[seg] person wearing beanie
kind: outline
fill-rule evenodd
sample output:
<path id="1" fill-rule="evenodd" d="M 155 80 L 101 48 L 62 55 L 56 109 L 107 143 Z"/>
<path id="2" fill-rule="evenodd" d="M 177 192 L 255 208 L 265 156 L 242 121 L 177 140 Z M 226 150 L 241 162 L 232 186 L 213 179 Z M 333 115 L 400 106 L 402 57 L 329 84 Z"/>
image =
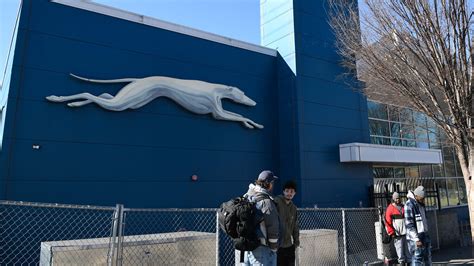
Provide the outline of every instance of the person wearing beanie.
<path id="1" fill-rule="evenodd" d="M 288 266 L 295 265 L 296 255 L 296 248 L 299 247 L 299 229 L 297 217 L 297 207 L 292 201 L 292 200 L 296 193 L 296 183 L 293 181 L 287 181 L 283 187 L 283 194 L 275 198 L 275 202 L 277 206 L 283 233 L 281 243 L 277 253 L 277 266 L 290 265 Z"/>
<path id="2" fill-rule="evenodd" d="M 419 186 L 413 191 L 409 191 L 407 197 L 408 199 L 405 205 L 405 222 L 407 234 L 406 236 L 409 252 L 412 258 L 412 265 L 431 265 L 431 240 L 429 235 L 427 218 L 424 201 L 425 195 L 425 191 L 423 186 Z"/>
<path id="3" fill-rule="evenodd" d="M 411 261 L 408 250 L 406 239 L 406 234 L 404 214 L 404 206 L 401 201 L 400 196 L 398 192 L 394 192 L 392 196 L 392 202 L 388 206 L 385 213 L 385 223 L 387 232 L 394 240 L 394 244 L 398 258 L 398 264 L 404 265 Z"/>

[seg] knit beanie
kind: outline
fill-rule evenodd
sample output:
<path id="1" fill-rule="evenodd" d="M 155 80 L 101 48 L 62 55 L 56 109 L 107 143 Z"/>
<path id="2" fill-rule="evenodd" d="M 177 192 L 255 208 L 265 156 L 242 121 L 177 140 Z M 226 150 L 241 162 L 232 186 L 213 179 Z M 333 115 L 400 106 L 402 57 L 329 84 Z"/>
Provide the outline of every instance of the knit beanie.
<path id="1" fill-rule="evenodd" d="M 423 186 L 418 186 L 414 191 L 414 195 L 421 197 L 423 197 L 424 199 L 425 195 L 425 191 Z"/>
<path id="2" fill-rule="evenodd" d="M 394 200 L 395 202 L 395 200 L 400 198 L 399 193 L 398 192 L 394 192 L 392 196 L 392 200 Z"/>

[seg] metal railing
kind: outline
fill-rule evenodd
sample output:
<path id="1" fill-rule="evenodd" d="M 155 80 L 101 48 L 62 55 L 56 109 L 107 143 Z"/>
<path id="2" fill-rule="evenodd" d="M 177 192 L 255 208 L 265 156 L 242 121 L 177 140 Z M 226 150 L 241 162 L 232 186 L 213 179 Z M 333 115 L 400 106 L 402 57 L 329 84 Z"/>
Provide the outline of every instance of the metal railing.
<path id="1" fill-rule="evenodd" d="M 218 228 L 216 209 L 136 209 L 126 208 L 122 205 L 111 207 L 86 206 L 0 201 L 0 265 L 172 265 L 233 265 L 240 258 L 233 248 L 231 239 Z M 377 261 L 377 255 L 374 224 L 379 219 L 377 209 L 373 208 L 362 208 L 358 209 L 298 209 L 301 247 L 297 256 L 299 265 L 361 265 L 366 262 Z"/>
<path id="2" fill-rule="evenodd" d="M 425 190 L 425 203 L 428 208 L 441 208 L 440 199 L 439 187 L 435 179 L 431 177 L 424 178 L 380 178 L 374 179 L 374 185 L 370 192 L 369 196 L 374 207 L 382 206 L 385 209 L 391 202 L 392 195 L 394 192 L 398 192 L 403 203 L 407 200 L 408 190 L 413 190 L 420 185 L 424 186 Z"/>

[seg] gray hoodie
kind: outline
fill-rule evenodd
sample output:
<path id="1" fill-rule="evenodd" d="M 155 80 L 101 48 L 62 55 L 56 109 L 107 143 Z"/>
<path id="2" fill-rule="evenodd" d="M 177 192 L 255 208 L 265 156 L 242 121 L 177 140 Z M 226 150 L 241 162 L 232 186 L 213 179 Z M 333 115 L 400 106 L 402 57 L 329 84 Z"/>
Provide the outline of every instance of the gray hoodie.
<path id="1" fill-rule="evenodd" d="M 245 195 L 251 201 L 256 203 L 256 207 L 262 216 L 263 217 L 262 221 L 257 229 L 257 234 L 261 241 L 262 245 L 268 246 L 274 250 L 278 248 L 278 240 L 280 236 L 280 228 L 278 212 L 276 206 L 270 193 L 265 189 L 258 185 L 250 184 L 248 191 Z"/>

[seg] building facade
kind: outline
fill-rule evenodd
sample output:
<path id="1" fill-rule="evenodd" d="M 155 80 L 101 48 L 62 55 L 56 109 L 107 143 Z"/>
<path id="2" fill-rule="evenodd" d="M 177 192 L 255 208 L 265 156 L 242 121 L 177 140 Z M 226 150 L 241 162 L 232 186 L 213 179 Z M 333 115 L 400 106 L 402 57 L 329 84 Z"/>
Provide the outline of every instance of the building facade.
<path id="1" fill-rule="evenodd" d="M 214 207 L 228 198 L 242 195 L 261 170 L 270 169 L 281 177 L 277 189 L 285 180 L 294 179 L 299 183 L 297 202 L 300 206 L 351 207 L 368 205 L 367 191 L 372 182 L 370 164 L 340 165 L 338 144 L 369 141 L 366 99 L 335 79 L 343 71 L 338 65 L 335 50 L 315 50 L 322 43 L 334 43 L 332 34 L 321 34 L 312 25 L 327 22 L 319 5 L 309 1 L 295 1 L 294 39 L 297 76 L 277 50 L 238 41 L 85 1 L 26 1 L 22 3 L 13 49 L 9 61 L 11 67 L 2 91 L 2 147 L 0 153 L 0 198 L 11 200 L 106 205 L 122 203 L 128 206 L 151 207 Z M 72 109 L 64 103 L 52 103 L 44 98 L 51 95 L 63 96 L 87 92 L 93 95 L 116 94 L 126 83 L 93 83 L 77 79 L 69 74 L 95 79 L 141 78 L 159 76 L 221 84 L 237 87 L 258 104 L 252 107 L 223 101 L 224 108 L 264 125 L 264 129 L 248 129 L 240 123 L 217 120 L 210 115 L 201 115 L 190 112 L 166 97 L 160 97 L 140 108 L 116 112 L 105 110 L 94 103 Z"/>
<path id="2" fill-rule="evenodd" d="M 0 199 L 60 203 L 105 205 L 124 204 L 129 207 L 215 207 L 225 200 L 245 193 L 249 183 L 254 181 L 261 170 L 271 169 L 281 178 L 276 184 L 276 193 L 286 180 L 295 179 L 299 185 L 296 202 L 300 207 L 352 207 L 369 206 L 369 190 L 382 171 L 391 177 L 412 176 L 457 177 L 456 164 L 443 144 L 442 133 L 432 137 L 430 121 L 425 119 L 421 127 L 416 114 L 405 123 L 400 113 L 395 117 L 389 106 L 365 100 L 365 96 L 355 92 L 341 76 L 344 72 L 334 45 L 335 38 L 330 29 L 324 1 L 261 1 L 262 47 L 86 1 L 50 0 L 23 0 L 14 36 L 4 84 L 0 94 L 1 117 L 0 124 Z M 109 80 L 131 78 L 139 79 L 154 76 L 218 84 L 237 88 L 255 102 L 256 106 L 247 106 L 227 100 L 221 101 L 224 109 L 262 124 L 265 128 L 249 128 L 239 122 L 214 119 L 213 115 L 193 113 L 168 97 L 159 97 L 142 106 L 117 112 L 104 109 L 93 103 L 73 108 L 64 103 L 49 102 L 45 97 L 88 93 L 92 95 L 115 95 L 126 86 L 127 82 L 97 83 L 86 79 Z M 457 179 L 445 179 L 446 205 L 463 204 L 461 181 Z M 398 161 L 383 154 L 395 154 L 406 161 Z M 71 74 L 87 78 L 82 81 Z"/>

